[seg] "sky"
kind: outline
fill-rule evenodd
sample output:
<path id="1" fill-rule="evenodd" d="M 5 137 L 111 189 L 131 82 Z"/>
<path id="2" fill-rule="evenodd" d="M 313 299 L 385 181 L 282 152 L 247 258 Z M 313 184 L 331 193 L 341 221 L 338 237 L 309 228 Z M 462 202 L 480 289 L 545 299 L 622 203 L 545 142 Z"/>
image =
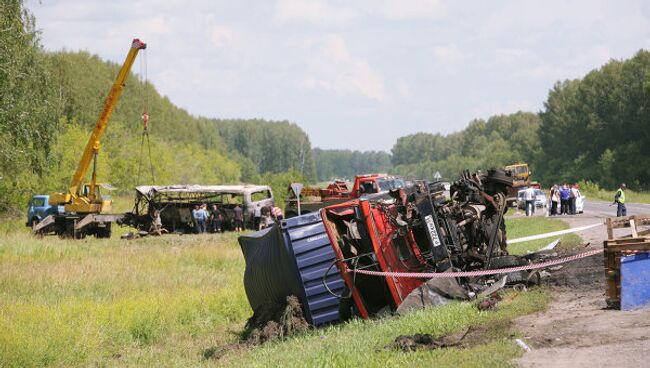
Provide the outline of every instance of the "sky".
<path id="1" fill-rule="evenodd" d="M 48 50 L 84 50 L 121 64 L 134 37 L 147 42 L 147 77 L 164 96 L 193 115 L 214 118 L 257 118 L 293 121 L 307 132 L 314 147 L 326 148 L 389 151 L 398 137 L 418 132 L 446 134 L 463 129 L 473 119 L 520 111 L 539 112 L 555 81 L 578 78 L 610 60 L 628 58 L 643 48 L 650 49 L 650 1 L 521 1 L 363 0 L 274 0 L 244 1 L 196 0 L 26 0 L 26 5 L 35 15 L 43 46 Z M 133 71 L 140 71 L 137 60 Z"/>

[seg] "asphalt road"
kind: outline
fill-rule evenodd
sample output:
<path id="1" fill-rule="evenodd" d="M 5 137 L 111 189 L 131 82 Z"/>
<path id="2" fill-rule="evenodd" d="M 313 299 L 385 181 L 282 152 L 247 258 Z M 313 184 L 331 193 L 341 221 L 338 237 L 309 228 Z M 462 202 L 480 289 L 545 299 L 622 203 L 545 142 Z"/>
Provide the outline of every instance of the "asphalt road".
<path id="1" fill-rule="evenodd" d="M 610 206 L 610 203 L 598 201 L 593 201 L 586 199 L 584 207 L 585 215 L 597 217 L 612 217 L 616 216 L 616 212 L 617 208 L 615 205 Z M 650 214 L 650 204 L 628 203 L 626 204 L 627 212 L 627 216 L 633 215 Z"/>

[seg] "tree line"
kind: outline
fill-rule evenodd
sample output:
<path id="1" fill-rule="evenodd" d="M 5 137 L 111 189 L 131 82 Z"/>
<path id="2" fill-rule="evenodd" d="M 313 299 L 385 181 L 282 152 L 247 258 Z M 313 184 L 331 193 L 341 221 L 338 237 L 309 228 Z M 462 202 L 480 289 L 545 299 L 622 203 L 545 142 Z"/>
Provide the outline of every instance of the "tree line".
<path id="1" fill-rule="evenodd" d="M 462 170 L 466 169 L 473 170 L 481 168 L 499 167 L 519 161 L 524 161 L 536 155 L 540 149 L 538 133 L 541 122 L 540 118 L 537 114 L 525 112 L 519 112 L 514 114 L 492 116 L 487 121 L 480 119 L 473 120 L 464 130 L 447 135 L 424 133 L 418 133 L 398 138 L 391 151 L 392 155 L 393 171 L 408 178 L 419 179 L 432 179 L 433 175 L 438 171 L 443 177 L 452 178 Z"/>
<path id="2" fill-rule="evenodd" d="M 391 155 L 382 151 L 365 151 L 363 152 L 355 150 L 327 150 L 316 148 L 313 151 L 314 159 L 316 163 L 316 176 L 319 181 L 328 181 L 336 179 L 352 179 L 356 174 L 379 173 L 386 173 L 392 170 Z"/>

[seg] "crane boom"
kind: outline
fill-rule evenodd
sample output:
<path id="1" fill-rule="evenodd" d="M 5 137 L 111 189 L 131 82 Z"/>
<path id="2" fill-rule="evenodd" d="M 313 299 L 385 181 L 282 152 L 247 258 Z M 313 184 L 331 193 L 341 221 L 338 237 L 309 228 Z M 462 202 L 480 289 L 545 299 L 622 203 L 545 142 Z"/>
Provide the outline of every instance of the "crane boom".
<path id="1" fill-rule="evenodd" d="M 90 189 L 86 194 L 80 194 L 80 189 L 85 176 L 92 160 L 96 159 L 97 154 L 100 148 L 100 141 L 105 131 L 112 113 L 124 88 L 124 83 L 130 71 L 139 50 L 146 48 L 146 44 L 138 39 L 132 41 L 131 47 L 105 102 L 102 112 L 97 122 L 87 143 L 78 166 L 73 176 L 67 193 L 55 193 L 50 196 L 50 204 L 66 204 L 66 211 L 77 212 L 101 212 L 101 202 L 97 202 L 95 195 L 96 177 L 94 169 Z"/>

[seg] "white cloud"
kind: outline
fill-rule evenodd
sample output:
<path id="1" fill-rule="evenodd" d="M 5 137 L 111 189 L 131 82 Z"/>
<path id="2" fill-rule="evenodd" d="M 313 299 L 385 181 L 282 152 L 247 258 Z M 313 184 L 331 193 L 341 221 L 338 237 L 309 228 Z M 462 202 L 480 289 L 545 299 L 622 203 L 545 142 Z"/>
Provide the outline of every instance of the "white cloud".
<path id="1" fill-rule="evenodd" d="M 233 32 L 231 28 L 227 26 L 223 25 L 212 25 L 210 33 L 210 38 L 211 42 L 215 47 L 220 48 L 226 46 L 230 44 L 233 38 Z"/>
<path id="2" fill-rule="evenodd" d="M 399 79 L 395 81 L 395 87 L 397 94 L 403 102 L 408 102 L 406 103 L 412 102 L 414 97 L 414 93 L 411 86 L 410 85 L 406 80 L 402 79 Z"/>
<path id="3" fill-rule="evenodd" d="M 454 74 L 459 70 L 459 65 L 466 57 L 456 44 L 449 44 L 451 45 L 439 46 L 434 47 L 432 51 L 433 57 L 433 63 L 432 67 L 434 71 L 449 74 Z"/>
<path id="4" fill-rule="evenodd" d="M 338 95 L 361 95 L 372 100 L 381 101 L 385 99 L 386 95 L 383 79 L 379 73 L 372 68 L 366 60 L 352 56 L 343 37 L 339 35 L 330 35 L 316 42 L 316 54 L 308 58 L 307 72 L 301 83 L 305 87 L 312 89 L 323 89 Z"/>
<path id="5" fill-rule="evenodd" d="M 412 0 L 408 1 L 396 0 L 382 0 L 380 1 L 373 1 L 370 5 L 371 9 L 376 9 L 378 14 L 386 18 L 394 20 L 434 19 L 438 19 L 446 17 L 449 11 L 446 5 L 441 0 Z"/>
<path id="6" fill-rule="evenodd" d="M 280 22 L 302 22 L 316 24 L 341 24 L 348 23 L 357 18 L 359 14 L 353 8 L 342 5 L 340 6 L 334 6 L 325 1 L 317 0 L 279 0 L 276 4 L 275 19 Z"/>

